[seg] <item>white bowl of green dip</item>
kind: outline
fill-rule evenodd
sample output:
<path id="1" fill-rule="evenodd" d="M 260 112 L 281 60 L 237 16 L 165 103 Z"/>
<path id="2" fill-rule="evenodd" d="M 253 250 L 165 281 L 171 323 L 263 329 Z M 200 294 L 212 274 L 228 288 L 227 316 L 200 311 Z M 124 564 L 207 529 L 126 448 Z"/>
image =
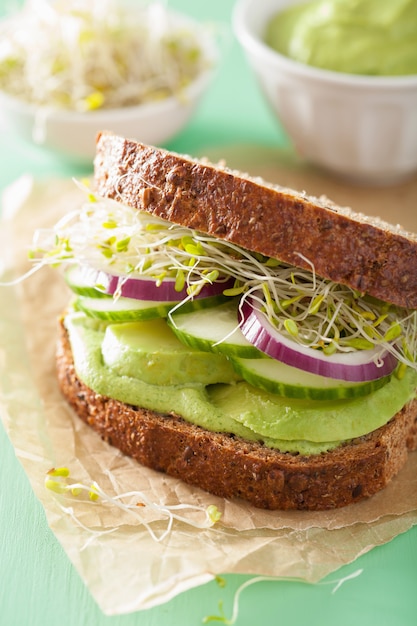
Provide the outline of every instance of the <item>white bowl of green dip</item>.
<path id="1" fill-rule="evenodd" d="M 414 175 L 417 171 L 417 0 L 307 0 L 237 0 L 233 16 L 234 31 L 258 80 L 263 93 L 292 141 L 297 152 L 308 161 L 353 182 L 370 185 L 393 184 Z"/>

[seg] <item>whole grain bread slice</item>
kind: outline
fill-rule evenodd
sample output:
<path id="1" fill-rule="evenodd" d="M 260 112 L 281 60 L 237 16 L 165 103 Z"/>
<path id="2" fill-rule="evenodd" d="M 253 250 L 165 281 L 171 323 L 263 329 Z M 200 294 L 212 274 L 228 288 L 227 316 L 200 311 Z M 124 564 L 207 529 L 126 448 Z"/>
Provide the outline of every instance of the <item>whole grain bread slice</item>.
<path id="1" fill-rule="evenodd" d="M 318 199 L 256 179 L 221 166 L 183 156 L 102 131 L 97 140 L 94 181 L 96 190 L 101 196 L 115 199 L 135 208 L 147 211 L 167 220 L 232 242 L 253 251 L 276 258 L 286 263 L 307 269 L 314 267 L 316 274 L 401 307 L 417 309 L 417 237 L 404 231 L 399 227 L 354 212 L 348 208 L 342 208 L 323 198 Z"/>
<path id="2" fill-rule="evenodd" d="M 185 421 L 176 414 L 161 414 L 99 395 L 85 385 L 77 376 L 67 332 L 61 320 L 57 353 L 57 369 L 59 385 L 64 396 L 76 413 L 106 441 L 143 465 L 181 479 L 187 483 L 224 498 L 242 498 L 257 507 L 268 509 L 283 509 L 323 510 L 345 506 L 359 501 L 383 489 L 405 464 L 409 451 L 417 448 L 417 400 L 413 400 L 384 426 L 366 436 L 354 440 L 327 453 L 311 456 L 294 455 L 269 448 L 259 443 L 252 443 L 230 434 L 210 432 Z"/>

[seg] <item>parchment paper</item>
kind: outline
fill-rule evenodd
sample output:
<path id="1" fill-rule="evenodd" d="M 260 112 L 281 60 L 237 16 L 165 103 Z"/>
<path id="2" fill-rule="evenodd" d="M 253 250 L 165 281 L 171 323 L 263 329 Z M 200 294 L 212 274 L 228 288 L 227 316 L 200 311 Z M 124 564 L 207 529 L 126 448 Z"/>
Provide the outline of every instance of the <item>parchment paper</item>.
<path id="1" fill-rule="evenodd" d="M 55 379 L 54 355 L 57 317 L 66 305 L 69 293 L 59 272 L 47 267 L 14 287 L 0 287 L 0 413 L 7 432 L 37 496 L 44 506 L 48 523 L 102 610 L 107 614 L 121 614 L 158 605 L 187 589 L 205 583 L 220 573 L 239 573 L 288 577 L 315 582 L 374 547 L 388 541 L 417 523 L 417 454 L 411 454 L 405 468 L 388 488 L 368 501 L 336 511 L 320 513 L 262 511 L 242 503 L 225 501 L 141 466 L 105 443 L 72 413 L 60 396 Z M 279 152 L 240 147 L 223 151 L 229 164 L 283 185 L 287 185 L 318 195 L 325 193 L 336 201 L 395 222 L 403 221 L 404 227 L 417 231 L 417 180 L 394 189 L 375 190 L 352 188 L 328 179 Z M 53 224 L 58 217 L 77 206 L 83 197 L 72 180 L 36 181 L 24 176 L 7 189 L 3 199 L 0 280 L 22 275 L 30 266 L 25 258 L 35 229 Z M 111 496 L 138 490 L 154 503 L 216 505 L 223 515 L 213 528 L 197 529 L 187 523 L 175 521 L 164 541 L 156 542 L 142 522 L 108 502 L 92 502 L 87 498 L 57 495 L 44 487 L 46 471 L 59 465 L 70 468 L 72 479 L 89 485 L 95 480 Z M 144 519 L 157 534 L 167 529 L 167 518 L 142 506 Z"/>

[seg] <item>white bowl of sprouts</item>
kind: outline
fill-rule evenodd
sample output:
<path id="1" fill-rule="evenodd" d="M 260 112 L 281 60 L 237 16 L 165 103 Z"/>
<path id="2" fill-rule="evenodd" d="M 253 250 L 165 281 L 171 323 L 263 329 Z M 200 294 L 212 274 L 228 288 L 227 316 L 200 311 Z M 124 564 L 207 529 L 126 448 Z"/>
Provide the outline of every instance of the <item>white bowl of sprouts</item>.
<path id="1" fill-rule="evenodd" d="M 187 123 L 210 84 L 217 61 L 216 35 L 209 27 L 168 9 L 160 2 L 122 2 L 115 0 L 28 0 L 20 12 L 0 22 L 0 115 L 4 124 L 13 129 L 25 140 L 74 160 L 90 162 L 94 155 L 96 133 L 105 129 L 157 146 L 176 135 Z"/>

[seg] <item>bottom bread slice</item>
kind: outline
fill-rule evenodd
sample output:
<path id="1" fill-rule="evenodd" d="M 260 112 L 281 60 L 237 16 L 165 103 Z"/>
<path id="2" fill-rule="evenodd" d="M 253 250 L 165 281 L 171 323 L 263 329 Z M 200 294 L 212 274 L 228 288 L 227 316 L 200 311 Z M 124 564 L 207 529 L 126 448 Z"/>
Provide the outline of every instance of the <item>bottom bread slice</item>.
<path id="1" fill-rule="evenodd" d="M 61 391 L 78 416 L 100 434 L 103 439 L 143 465 L 181 479 L 187 483 L 224 498 L 242 498 L 257 507 L 268 509 L 289 509 L 322 510 L 345 506 L 370 496 L 384 488 L 405 463 L 409 452 L 417 448 L 417 400 L 411 401 L 384 426 L 366 436 L 361 437 L 329 452 L 311 456 L 284 453 L 230 434 L 210 432 L 187 422 L 176 414 L 161 414 L 99 395 L 85 385 L 76 375 L 71 348 L 65 328 L 61 323 L 57 351 L 57 374 Z"/>

